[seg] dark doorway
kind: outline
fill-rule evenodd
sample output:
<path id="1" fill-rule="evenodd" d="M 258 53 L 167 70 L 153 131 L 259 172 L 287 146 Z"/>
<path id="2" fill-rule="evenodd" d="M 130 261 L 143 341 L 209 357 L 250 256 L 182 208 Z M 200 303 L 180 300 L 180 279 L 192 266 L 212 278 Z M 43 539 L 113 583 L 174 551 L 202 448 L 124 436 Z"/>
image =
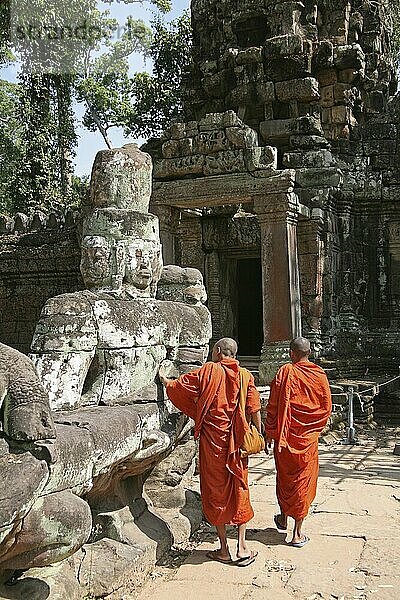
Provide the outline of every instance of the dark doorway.
<path id="1" fill-rule="evenodd" d="M 254 258 L 238 259 L 237 264 L 238 324 L 238 332 L 239 354 L 242 356 L 260 356 L 263 340 L 263 325 L 262 292 L 261 263 L 260 259 Z"/>

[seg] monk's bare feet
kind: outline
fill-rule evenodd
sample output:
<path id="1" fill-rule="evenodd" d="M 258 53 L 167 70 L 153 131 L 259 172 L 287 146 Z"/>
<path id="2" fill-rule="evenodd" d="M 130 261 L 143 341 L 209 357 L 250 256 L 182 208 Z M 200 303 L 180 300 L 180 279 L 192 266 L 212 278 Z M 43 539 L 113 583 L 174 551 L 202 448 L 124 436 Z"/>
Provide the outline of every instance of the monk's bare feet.
<path id="1" fill-rule="evenodd" d="M 289 545 L 297 548 L 301 548 L 306 545 L 309 541 L 309 540 L 308 536 L 303 534 L 304 535 L 298 536 L 299 535 L 294 535 Z"/>
<path id="2" fill-rule="evenodd" d="M 207 552 L 206 556 L 211 560 L 212 560 L 223 563 L 231 563 L 232 559 L 228 550 L 219 549 L 217 550 Z"/>
<path id="3" fill-rule="evenodd" d="M 235 565 L 240 566 L 247 566 L 253 563 L 258 554 L 258 552 L 253 550 L 249 551 L 246 546 L 239 551 L 239 547 L 237 553 L 237 559 L 235 563 Z"/>

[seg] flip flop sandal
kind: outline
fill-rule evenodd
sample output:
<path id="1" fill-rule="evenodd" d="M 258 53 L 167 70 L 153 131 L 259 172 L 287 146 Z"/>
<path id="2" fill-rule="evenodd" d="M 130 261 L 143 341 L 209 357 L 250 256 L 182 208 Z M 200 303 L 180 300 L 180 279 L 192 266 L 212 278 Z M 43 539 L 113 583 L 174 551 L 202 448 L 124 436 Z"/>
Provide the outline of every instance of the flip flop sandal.
<path id="1" fill-rule="evenodd" d="M 254 552 L 252 550 L 252 552 L 249 556 L 237 559 L 234 563 L 235 565 L 240 567 L 244 567 L 248 566 L 253 563 L 258 555 L 258 551 Z"/>
<path id="2" fill-rule="evenodd" d="M 295 548 L 301 548 L 307 544 L 310 540 L 310 538 L 309 537 L 305 535 L 303 540 L 299 542 L 295 543 L 289 543 L 289 545 Z"/>
<path id="3" fill-rule="evenodd" d="M 232 564 L 232 562 L 233 562 L 231 558 L 227 559 L 225 559 L 221 558 L 216 555 L 216 551 L 209 551 L 211 552 L 207 552 L 206 557 L 213 561 L 218 562 L 224 564 Z"/>
<path id="4" fill-rule="evenodd" d="M 278 515 L 274 515 L 274 522 L 276 527 L 278 531 L 282 532 L 286 532 L 287 530 L 287 526 L 285 527 L 283 527 L 279 520 L 279 516 Z"/>

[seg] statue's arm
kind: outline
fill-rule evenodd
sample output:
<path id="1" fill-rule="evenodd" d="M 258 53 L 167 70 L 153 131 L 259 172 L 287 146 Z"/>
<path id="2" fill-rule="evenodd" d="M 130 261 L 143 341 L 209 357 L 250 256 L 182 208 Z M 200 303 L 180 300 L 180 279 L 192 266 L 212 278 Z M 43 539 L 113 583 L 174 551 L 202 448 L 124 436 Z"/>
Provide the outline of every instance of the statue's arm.
<path id="1" fill-rule="evenodd" d="M 56 410 L 74 408 L 79 406 L 87 374 L 95 353 L 98 338 L 96 322 L 90 302 L 86 298 L 71 294 L 66 294 L 48 300 L 43 309 L 33 337 L 30 356 L 35 366 L 41 381 L 48 394 L 52 408 Z"/>

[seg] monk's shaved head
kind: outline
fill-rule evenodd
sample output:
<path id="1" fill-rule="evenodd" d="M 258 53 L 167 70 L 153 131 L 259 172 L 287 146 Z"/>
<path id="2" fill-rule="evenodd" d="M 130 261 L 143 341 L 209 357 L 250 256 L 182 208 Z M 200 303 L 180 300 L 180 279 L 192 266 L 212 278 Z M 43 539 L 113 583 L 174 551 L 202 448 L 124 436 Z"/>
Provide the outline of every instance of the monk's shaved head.
<path id="1" fill-rule="evenodd" d="M 231 338 L 223 338 L 214 344 L 213 351 L 218 352 L 225 356 L 234 358 L 237 354 L 238 348 L 237 344 L 235 340 Z"/>
<path id="2" fill-rule="evenodd" d="M 303 337 L 299 337 L 294 339 L 290 343 L 290 350 L 295 353 L 296 357 L 305 357 L 309 355 L 311 350 L 311 346 L 309 340 Z"/>

